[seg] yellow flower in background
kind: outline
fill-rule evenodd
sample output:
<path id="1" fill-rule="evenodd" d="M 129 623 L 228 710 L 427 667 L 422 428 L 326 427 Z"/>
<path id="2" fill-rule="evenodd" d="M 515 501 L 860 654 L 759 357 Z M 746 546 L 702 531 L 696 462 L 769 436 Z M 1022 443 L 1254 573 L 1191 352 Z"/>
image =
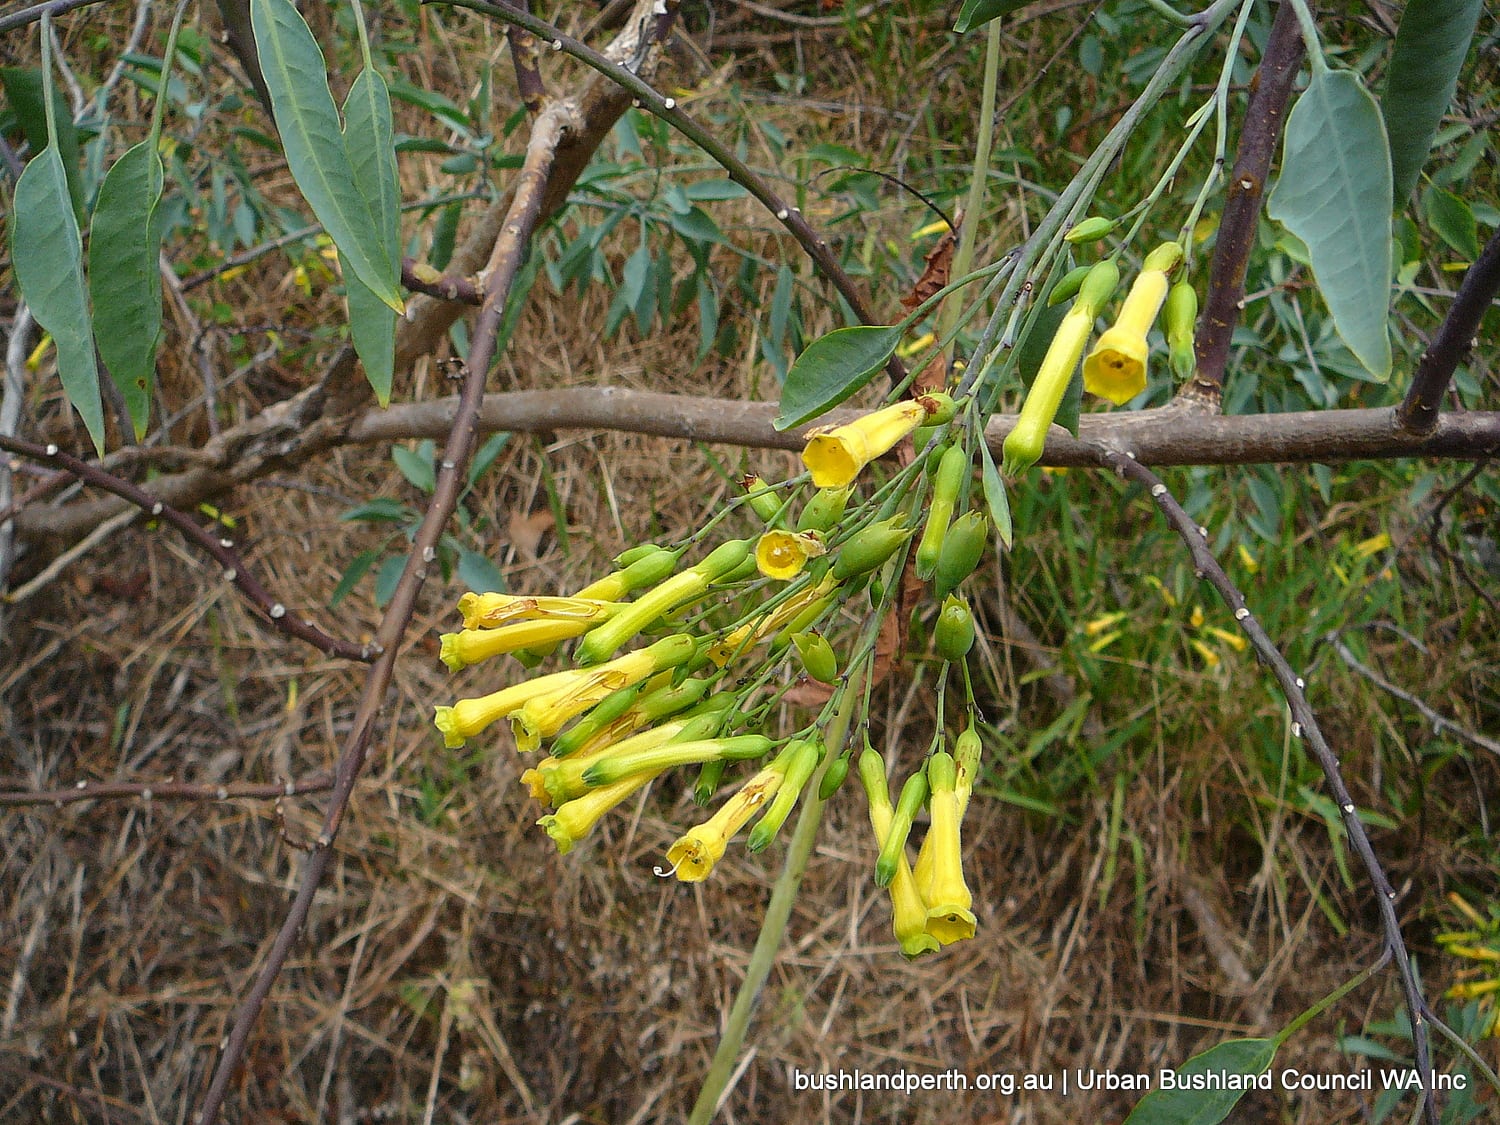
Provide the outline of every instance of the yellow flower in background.
<path id="1" fill-rule="evenodd" d="M 681 882 L 698 882 L 706 879 L 725 852 L 729 841 L 752 816 L 774 797 L 784 778 L 784 770 L 774 763 L 760 771 L 741 787 L 709 820 L 690 829 L 669 848 L 666 859 L 672 873 Z"/>
<path id="2" fill-rule="evenodd" d="M 802 453 L 803 462 L 811 473 L 813 482 L 819 489 L 848 487 L 867 464 L 883 455 L 924 422 L 928 415 L 927 407 L 920 400 L 905 400 L 873 412 L 844 425 L 813 431 Z"/>
<path id="3" fill-rule="evenodd" d="M 1182 251 L 1176 243 L 1166 243 L 1148 255 L 1142 271 L 1131 287 L 1114 325 L 1102 334 L 1085 360 L 1083 368 L 1085 389 L 1120 406 L 1137 396 L 1146 386 L 1149 349 L 1147 334 L 1154 323 L 1167 296 L 1169 288 L 1168 274 L 1181 259 Z"/>
<path id="4" fill-rule="evenodd" d="M 822 535 L 816 532 L 790 532 L 782 530 L 771 530 L 762 534 L 757 541 L 755 555 L 758 571 L 767 577 L 781 581 L 789 580 L 801 572 L 809 559 L 825 555 L 826 547 Z"/>

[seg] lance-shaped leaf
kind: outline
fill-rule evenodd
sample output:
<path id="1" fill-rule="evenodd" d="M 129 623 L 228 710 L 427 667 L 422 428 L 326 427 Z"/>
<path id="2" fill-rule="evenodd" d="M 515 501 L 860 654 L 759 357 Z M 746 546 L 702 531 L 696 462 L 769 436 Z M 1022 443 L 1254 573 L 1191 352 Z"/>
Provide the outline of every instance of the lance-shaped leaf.
<path id="1" fill-rule="evenodd" d="M 62 160 L 55 145 L 50 144 L 29 162 L 16 184 L 11 223 L 11 253 L 17 283 L 37 322 L 52 335 L 56 349 L 59 375 L 67 397 L 81 417 L 98 453 L 103 454 L 104 424 L 87 293 L 84 280 L 81 239 Z"/>
<path id="2" fill-rule="evenodd" d="M 94 331 L 100 356 L 124 400 L 138 441 L 146 431 L 162 315 L 159 257 L 161 233 L 156 211 L 162 193 L 163 169 L 152 140 L 145 140 L 132 147 L 115 162 L 103 179 L 92 219 L 88 253 L 88 284 L 93 303 Z"/>
<path id="3" fill-rule="evenodd" d="M 351 169 L 381 234 L 384 251 L 393 263 L 400 253 L 399 198 L 390 99 L 386 83 L 377 70 L 367 67 L 358 74 L 345 101 L 343 137 Z M 352 339 L 367 376 L 382 408 L 389 404 L 394 372 L 395 311 L 361 280 L 341 252 L 341 264 L 346 288 Z"/>
<path id="4" fill-rule="evenodd" d="M 778 431 L 801 425 L 844 401 L 868 383 L 893 355 L 905 331 L 903 323 L 893 326 L 856 326 L 839 329 L 818 338 L 799 355 L 787 373 L 780 402 L 780 411 L 773 424 Z"/>
<path id="5" fill-rule="evenodd" d="M 1375 381 L 1388 379 L 1392 359 L 1387 325 L 1391 272 L 1391 177 L 1389 149 L 1379 109 L 1357 75 L 1345 70 L 1317 70 L 1287 120 L 1284 158 L 1278 182 L 1268 201 L 1268 214 L 1305 242 L 1314 275 L 1341 337 Z"/>
<path id="6" fill-rule="evenodd" d="M 1442 117 L 1453 99 L 1461 70 L 1483 6 L 1483 0 L 1408 0 L 1398 29 L 1381 105 L 1391 148 L 1394 202 L 1404 205 L 1415 186 Z"/>
<path id="7" fill-rule="evenodd" d="M 382 301 L 399 312 L 404 307 L 396 284 L 396 266 L 385 250 L 384 237 L 357 182 L 345 147 L 338 114 L 328 85 L 324 58 L 307 24 L 289 0 L 251 0 L 252 20 L 262 71 L 271 94 L 275 117 L 291 172 L 314 213 L 358 277 Z"/>
<path id="8" fill-rule="evenodd" d="M 1176 1072 L 1178 1084 L 1171 1088 L 1154 1089 L 1139 1102 L 1126 1119 L 1126 1125 L 1217 1125 L 1225 1119 L 1245 1093 L 1245 1089 L 1225 1089 L 1225 1078 L 1232 1076 L 1245 1080 L 1262 1075 L 1270 1068 L 1277 1052 L 1278 1040 L 1265 1038 L 1227 1040 L 1188 1060 Z"/>
<path id="9" fill-rule="evenodd" d="M 0 82 L 4 87 L 7 100 L 34 152 L 40 152 L 49 144 L 48 123 L 45 99 L 43 72 L 38 68 L 0 67 Z M 68 179 L 69 193 L 76 219 L 81 222 L 85 213 L 78 133 L 63 95 L 54 88 L 51 95 L 57 149 Z"/>
<path id="10" fill-rule="evenodd" d="M 1025 5 L 1031 0 L 965 0 L 955 25 L 955 31 L 960 34 L 984 25 Z"/>

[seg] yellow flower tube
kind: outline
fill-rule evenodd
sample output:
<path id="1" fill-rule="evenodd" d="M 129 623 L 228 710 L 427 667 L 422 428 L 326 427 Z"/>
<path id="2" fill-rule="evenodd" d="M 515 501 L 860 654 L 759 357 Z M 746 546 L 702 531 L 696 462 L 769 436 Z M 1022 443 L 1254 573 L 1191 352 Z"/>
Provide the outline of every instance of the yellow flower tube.
<path id="1" fill-rule="evenodd" d="M 625 778 L 611 785 L 593 789 L 576 799 L 566 802 L 554 813 L 543 816 L 537 822 L 555 842 L 560 854 L 567 854 L 575 844 L 590 834 L 600 818 L 645 785 L 652 779 L 650 775 L 641 774 Z"/>
<path id="2" fill-rule="evenodd" d="M 543 644 L 552 644 L 581 635 L 593 626 L 593 622 L 586 619 L 536 619 L 517 621 L 499 628 L 466 628 L 458 632 L 441 634 L 440 658 L 450 671 L 457 671 L 490 658 Z"/>
<path id="3" fill-rule="evenodd" d="M 819 582 L 789 596 L 761 619 L 749 622 L 731 631 L 707 650 L 707 656 L 720 668 L 724 667 L 737 651 L 778 632 L 817 602 L 833 593 L 838 583 L 829 573 Z"/>
<path id="4" fill-rule="evenodd" d="M 654 727 L 635 736 L 561 758 L 546 757 L 522 773 L 521 782 L 529 787 L 531 796 L 546 805 L 557 807 L 576 799 L 598 786 L 585 783 L 583 773 L 593 764 L 607 755 L 647 750 L 671 742 L 684 732 L 690 720 L 680 719 Z"/>
<path id="5" fill-rule="evenodd" d="M 567 670 L 526 681 L 484 696 L 460 700 L 451 706 L 436 706 L 434 724 L 444 736 L 446 748 L 457 748 L 496 721 L 509 715 L 533 697 L 546 694 L 563 686 L 580 674 L 577 670 Z"/>
<path id="6" fill-rule="evenodd" d="M 812 432 L 802 454 L 803 462 L 811 473 L 813 482 L 819 489 L 841 489 L 849 486 L 867 464 L 883 455 L 926 420 L 929 411 L 920 399 L 902 401 L 875 411 L 842 426 L 823 428 Z"/>
<path id="7" fill-rule="evenodd" d="M 617 607 L 615 602 L 589 598 L 549 596 L 522 596 L 492 592 L 480 594 L 470 592 L 461 596 L 457 604 L 465 629 L 492 629 L 523 621 L 560 619 L 593 622 L 601 621 Z"/>
<path id="8" fill-rule="evenodd" d="M 1103 333 L 1084 362 L 1084 387 L 1091 393 L 1108 399 L 1116 405 L 1124 405 L 1146 387 L 1149 346 L 1146 338 L 1167 297 L 1169 286 L 1168 274 L 1181 259 L 1182 251 L 1176 243 L 1166 243 L 1148 255 L 1141 273 L 1131 287 L 1114 325 Z"/>
<path id="9" fill-rule="evenodd" d="M 977 922 L 971 910 L 972 896 L 963 878 L 959 802 L 956 790 L 956 768 L 953 757 L 943 751 L 929 758 L 927 770 L 931 792 L 929 802 L 931 822 L 919 856 L 914 877 L 919 891 L 927 904 L 925 931 L 944 945 L 974 937 Z"/>
<path id="10" fill-rule="evenodd" d="M 668 849 L 666 860 L 672 872 L 679 881 L 693 883 L 706 879 L 725 852 L 729 841 L 752 816 L 774 797 L 784 778 L 784 767 L 777 762 L 762 769 L 724 803 L 709 820 L 691 828 Z"/>
<path id="11" fill-rule="evenodd" d="M 926 931 L 927 905 L 920 895 L 904 851 L 899 857 L 895 873 L 888 887 L 892 905 L 893 931 L 903 956 L 912 960 L 925 953 L 937 951 L 940 947 L 938 940 Z M 894 810 L 890 801 L 882 757 L 872 749 L 866 749 L 860 756 L 858 770 L 866 792 L 869 817 L 878 845 L 883 848 L 894 818 Z"/>

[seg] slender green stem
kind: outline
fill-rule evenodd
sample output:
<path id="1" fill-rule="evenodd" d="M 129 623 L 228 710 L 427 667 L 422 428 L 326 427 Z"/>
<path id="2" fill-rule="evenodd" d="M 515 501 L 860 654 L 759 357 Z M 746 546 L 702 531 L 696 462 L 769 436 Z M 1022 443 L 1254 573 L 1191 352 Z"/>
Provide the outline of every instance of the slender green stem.
<path id="1" fill-rule="evenodd" d="M 775 885 L 757 941 L 751 955 L 744 980 L 729 1013 L 725 1030 L 687 1122 L 691 1125 L 708 1125 L 725 1091 L 744 1041 L 755 1002 L 774 962 L 814 844 L 824 805 L 817 795 L 823 774 L 840 752 L 847 737 L 856 699 L 864 692 L 858 678 L 869 674 L 863 666 L 843 694 L 843 702 L 828 728 L 823 762 L 804 790 L 803 803 L 781 873 Z"/>
<path id="2" fill-rule="evenodd" d="M 1315 74 L 1327 71 L 1329 67 L 1323 52 L 1315 21 L 1306 0 L 1290 0 L 1300 25 L 1305 46 Z"/>
<path id="3" fill-rule="evenodd" d="M 979 227 L 984 211 L 995 114 L 1001 41 L 1001 21 L 995 19 L 989 24 L 980 105 L 980 113 L 974 160 L 959 242 L 952 266 L 952 273 L 961 277 L 971 269 Z M 945 310 L 940 322 L 940 335 L 947 339 L 957 327 L 958 308 L 952 307 Z"/>
<path id="4" fill-rule="evenodd" d="M 1193 245 L 1193 233 L 1207 200 L 1222 179 L 1227 152 L 1228 129 L 1227 125 L 1228 93 L 1239 48 L 1254 4 L 1246 3 L 1241 7 L 1225 53 L 1225 60 L 1213 98 L 1215 109 L 1216 131 L 1215 155 L 1211 170 L 1207 175 L 1182 227 L 1179 239 L 1190 262 Z"/>
<path id="5" fill-rule="evenodd" d="M 1147 5 L 1168 20 L 1180 26 L 1190 26 L 1191 18 L 1177 11 L 1163 0 L 1143 0 Z"/>

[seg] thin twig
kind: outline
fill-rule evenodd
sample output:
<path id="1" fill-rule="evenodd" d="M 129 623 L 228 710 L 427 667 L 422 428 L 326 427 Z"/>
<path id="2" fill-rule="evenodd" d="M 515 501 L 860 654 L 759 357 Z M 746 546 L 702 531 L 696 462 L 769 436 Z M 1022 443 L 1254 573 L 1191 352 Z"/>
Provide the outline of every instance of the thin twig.
<path id="1" fill-rule="evenodd" d="M 747 189 L 789 231 L 822 274 L 832 283 L 861 322 L 868 325 L 880 324 L 858 287 L 839 264 L 828 245 L 795 207 L 781 198 L 767 182 L 670 97 L 663 96 L 637 74 L 530 14 L 483 0 L 424 0 L 468 9 L 494 17 L 532 32 L 553 48 L 569 54 L 627 89 L 644 109 L 673 126 L 722 166 L 731 179 Z M 894 356 L 887 366 L 896 381 L 905 379 L 905 368 Z"/>
<path id="2" fill-rule="evenodd" d="M 257 1017 L 304 927 L 355 784 L 362 771 L 403 638 L 414 614 L 416 599 L 437 553 L 437 543 L 455 508 L 476 437 L 476 423 L 506 301 L 539 216 L 547 181 L 561 138 L 571 122 L 571 107 L 555 102 L 536 118 L 510 207 L 488 264 L 485 303 L 479 313 L 461 395 L 439 466 L 437 484 L 403 572 L 376 635 L 383 650 L 366 677 L 363 693 L 336 768 L 334 786 L 319 834 L 303 868 L 298 892 L 252 985 L 238 1009 L 195 1123 L 212 1125 L 217 1119 L 230 1083 L 244 1056 Z"/>
<path id="3" fill-rule="evenodd" d="M 1324 640 L 1331 645 L 1346 665 L 1384 691 L 1411 706 L 1419 712 L 1436 733 L 1447 730 L 1462 741 L 1500 757 L 1500 742 L 1469 729 L 1439 713 L 1419 697 L 1397 686 L 1358 659 L 1344 642 L 1338 632 L 1332 631 L 1324 635 Z"/>
<path id="4" fill-rule="evenodd" d="M 1410 386 L 1396 413 L 1402 428 L 1415 433 L 1426 433 L 1436 426 L 1442 398 L 1458 365 L 1471 351 L 1484 314 L 1500 287 L 1500 230 L 1490 238 L 1480 256 L 1466 272 L 1451 306 L 1419 363 Z"/>
<path id="5" fill-rule="evenodd" d="M 127 507 L 95 526 L 80 540 L 49 560 L 43 568 L 20 585 L 3 593 L 4 602 L 11 605 L 19 605 L 51 586 L 70 566 L 121 531 L 138 517 L 139 511 Z"/>
<path id="6" fill-rule="evenodd" d="M 326 791 L 334 784 L 330 774 L 317 774 L 308 778 L 277 783 L 196 783 L 165 781 L 153 782 L 107 782 L 79 781 L 73 787 L 48 790 L 17 789 L 0 791 L 0 807 L 16 807 L 51 805 L 57 808 L 82 801 L 113 799 L 138 799 L 144 802 L 159 801 L 221 801 L 237 799 L 270 800 Z"/>
<path id="7" fill-rule="evenodd" d="M 1487 603 L 1492 611 L 1500 613 L 1500 601 L 1477 581 L 1464 561 L 1456 557 L 1442 541 L 1442 514 L 1451 501 L 1473 482 L 1491 463 L 1487 456 L 1477 461 L 1454 486 L 1441 495 L 1429 517 L 1429 538 L 1433 548 L 1443 559 L 1451 563 L 1464 582 Z"/>
<path id="8" fill-rule="evenodd" d="M 0 33 L 38 21 L 45 15 L 56 16 L 80 8 L 102 2 L 102 0 L 47 0 L 47 2 L 37 4 L 6 16 L 0 17 Z"/>
<path id="9" fill-rule="evenodd" d="M 1242 127 L 1239 146 L 1218 230 L 1206 297 L 1195 340 L 1196 375 L 1179 390 L 1178 397 L 1216 412 L 1221 408 L 1224 377 L 1234 328 L 1238 321 L 1245 294 L 1244 282 L 1264 196 L 1269 167 L 1305 48 L 1291 3 L 1282 3 L 1276 13 Z"/>
<path id="10" fill-rule="evenodd" d="M 231 539 L 212 535 L 186 514 L 143 489 L 63 451 L 55 444 L 41 445 L 28 441 L 0 435 L 0 449 L 47 464 L 55 465 L 82 481 L 118 496 L 153 517 L 168 523 L 221 565 L 225 579 L 233 583 L 247 600 L 278 630 L 305 641 L 329 655 L 367 662 L 381 650 L 370 644 L 359 645 L 328 635 L 311 622 L 291 613 L 285 604 L 275 599 L 249 570 Z"/>
<path id="11" fill-rule="evenodd" d="M 1100 448 L 1096 460 L 1121 476 L 1145 487 L 1168 522 L 1187 547 L 1199 578 L 1206 578 L 1228 606 L 1259 657 L 1271 669 L 1291 712 L 1293 737 L 1304 738 L 1322 769 L 1328 788 L 1340 810 L 1341 821 L 1353 850 L 1358 854 L 1376 894 L 1386 948 L 1393 957 L 1410 1018 L 1418 1072 L 1429 1122 L 1438 1125 L 1438 1106 L 1433 1086 L 1428 1021 L 1431 1014 L 1416 978 L 1395 908 L 1397 897 L 1374 850 L 1342 776 L 1339 758 L 1327 743 L 1305 693 L 1305 681 L 1297 675 L 1246 604 L 1246 600 L 1209 549 L 1206 530 L 1196 524 L 1155 473 L 1126 454 Z"/>
<path id="12" fill-rule="evenodd" d="M 25 391 L 24 369 L 33 320 L 29 307 L 23 302 L 19 303 L 12 321 L 6 345 L 3 383 L 0 387 L 0 435 L 9 437 L 17 434 Z M 14 559 L 14 525 L 7 517 L 0 524 L 0 590 L 6 585 Z M 13 493 L 12 471 L 8 464 L 0 464 L 0 511 L 10 512 Z"/>
<path id="13" fill-rule="evenodd" d="M 401 284 L 410 291 L 417 292 L 445 301 L 453 301 L 476 306 L 481 305 L 483 298 L 482 287 L 474 278 L 442 274 L 431 267 L 410 257 L 402 259 Z"/>
<path id="14" fill-rule="evenodd" d="M 538 66 L 539 48 L 535 34 L 521 27 L 512 25 L 507 28 L 507 37 L 517 81 L 517 89 L 527 110 L 534 115 L 543 108 L 546 98 L 546 87 Z M 516 9 L 529 14 L 530 10 L 529 0 L 509 0 Z"/>

